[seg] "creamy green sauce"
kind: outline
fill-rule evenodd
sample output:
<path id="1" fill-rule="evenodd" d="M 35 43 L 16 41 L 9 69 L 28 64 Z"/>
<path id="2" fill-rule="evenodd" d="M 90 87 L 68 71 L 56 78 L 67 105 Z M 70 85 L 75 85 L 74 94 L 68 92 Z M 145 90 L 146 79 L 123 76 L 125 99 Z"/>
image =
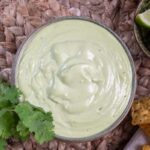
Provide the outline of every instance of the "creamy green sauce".
<path id="1" fill-rule="evenodd" d="M 20 88 L 24 95 L 24 99 L 36 106 L 41 107 L 46 111 L 50 111 L 53 113 L 55 129 L 55 133 L 60 136 L 75 138 L 78 138 L 90 136 L 104 130 L 109 127 L 121 116 L 127 105 L 131 94 L 132 74 L 130 62 L 122 46 L 113 35 L 112 35 L 105 29 L 93 23 L 86 21 L 70 19 L 54 23 L 39 30 L 32 35 L 24 45 L 20 54 L 16 71 L 16 85 Z"/>

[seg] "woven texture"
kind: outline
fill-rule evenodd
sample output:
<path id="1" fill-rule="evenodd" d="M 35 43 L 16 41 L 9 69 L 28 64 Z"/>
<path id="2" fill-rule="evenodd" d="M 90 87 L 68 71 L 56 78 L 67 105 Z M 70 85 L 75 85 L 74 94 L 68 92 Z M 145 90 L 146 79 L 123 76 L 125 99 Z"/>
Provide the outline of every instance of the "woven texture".
<path id="1" fill-rule="evenodd" d="M 150 60 L 143 53 L 139 47 L 135 39 L 133 31 L 133 26 L 135 11 L 138 5 L 139 1 L 137 0 L 0 0 L 0 75 L 4 80 L 10 81 L 11 71 L 11 67 L 16 51 L 19 46 L 29 33 L 44 23 L 54 18 L 62 16 L 84 16 L 105 24 L 117 33 L 128 46 L 133 57 L 136 66 L 138 86 L 137 87 L 136 98 L 141 96 L 145 96 L 149 94 L 150 88 Z M 10 150 L 117 150 L 121 150 L 126 143 L 134 132 L 135 128 L 130 124 L 130 115 L 128 115 L 124 121 L 113 131 L 107 135 L 97 140 L 91 142 L 81 143 L 69 143 L 63 142 L 56 140 L 40 145 L 36 144 L 36 143 L 32 137 L 27 141 L 23 142 L 16 141 L 15 139 L 9 139 L 7 149 Z"/>

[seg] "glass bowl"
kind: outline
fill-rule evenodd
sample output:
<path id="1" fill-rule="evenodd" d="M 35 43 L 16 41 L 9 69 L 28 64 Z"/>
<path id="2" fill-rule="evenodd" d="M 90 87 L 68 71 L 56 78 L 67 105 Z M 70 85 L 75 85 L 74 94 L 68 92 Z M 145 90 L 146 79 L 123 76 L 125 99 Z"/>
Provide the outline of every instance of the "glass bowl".
<path id="1" fill-rule="evenodd" d="M 135 95 L 136 85 L 136 75 L 135 71 L 134 64 L 133 60 L 128 48 L 127 47 L 119 37 L 117 34 L 116 34 L 110 29 L 104 25 L 100 23 L 98 23 L 92 20 L 83 18 L 81 17 L 63 17 L 56 19 L 47 23 L 44 25 L 40 27 L 35 31 L 29 35 L 19 48 L 16 55 L 15 60 L 12 67 L 12 83 L 15 84 L 15 77 L 16 67 L 18 59 L 19 56 L 23 46 L 27 40 L 28 40 L 30 36 L 38 30 L 45 27 L 46 26 L 53 23 L 58 22 L 63 20 L 76 19 L 92 22 L 92 23 L 96 24 L 105 29 L 113 35 L 119 42 L 122 46 L 127 55 L 130 62 L 130 64 L 132 71 L 132 85 L 130 99 L 129 98 L 128 103 L 122 114 L 120 116 L 113 124 L 106 129 L 101 132 L 94 134 L 94 135 L 82 138 L 70 138 L 57 135 L 56 134 L 56 138 L 57 138 L 64 141 L 70 141 L 79 142 L 90 141 L 101 137 L 110 132 L 118 126 L 126 116 L 128 113 L 130 109 Z"/>

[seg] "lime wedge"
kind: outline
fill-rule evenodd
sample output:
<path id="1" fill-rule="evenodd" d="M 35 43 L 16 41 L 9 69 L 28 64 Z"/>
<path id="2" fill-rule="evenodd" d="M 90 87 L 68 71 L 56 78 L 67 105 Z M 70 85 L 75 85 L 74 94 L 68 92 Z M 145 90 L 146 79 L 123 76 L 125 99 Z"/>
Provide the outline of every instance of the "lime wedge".
<path id="1" fill-rule="evenodd" d="M 137 15 L 135 19 L 136 23 L 139 24 L 139 25 L 150 29 L 150 9 L 149 9 L 144 12 Z"/>

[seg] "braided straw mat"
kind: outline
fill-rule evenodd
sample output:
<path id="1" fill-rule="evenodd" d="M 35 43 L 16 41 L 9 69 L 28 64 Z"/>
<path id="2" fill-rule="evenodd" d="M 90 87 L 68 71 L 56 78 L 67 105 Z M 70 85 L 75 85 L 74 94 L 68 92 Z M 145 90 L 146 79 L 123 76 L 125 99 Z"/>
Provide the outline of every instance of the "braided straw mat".
<path id="1" fill-rule="evenodd" d="M 137 88 L 136 97 L 148 95 L 150 90 L 150 60 L 146 57 L 138 46 L 134 36 L 133 29 L 133 21 L 136 9 L 138 5 L 139 1 L 137 0 L 0 0 L 0 75 L 4 80 L 10 81 L 11 71 L 11 67 L 16 51 L 19 46 L 29 33 L 39 26 L 47 21 L 60 16 L 84 16 L 105 24 L 117 33 L 128 46 L 133 57 L 136 67 L 138 84 Z M 91 142 L 79 143 L 67 143 L 57 140 L 46 143 L 42 145 L 38 145 L 31 136 L 29 140 L 24 142 L 20 142 L 14 139 L 9 139 L 7 149 L 10 150 L 117 150 L 121 150 L 126 143 L 130 138 L 136 129 L 130 124 L 130 115 L 128 115 L 124 121 L 113 131 L 105 136 L 97 140 Z"/>

